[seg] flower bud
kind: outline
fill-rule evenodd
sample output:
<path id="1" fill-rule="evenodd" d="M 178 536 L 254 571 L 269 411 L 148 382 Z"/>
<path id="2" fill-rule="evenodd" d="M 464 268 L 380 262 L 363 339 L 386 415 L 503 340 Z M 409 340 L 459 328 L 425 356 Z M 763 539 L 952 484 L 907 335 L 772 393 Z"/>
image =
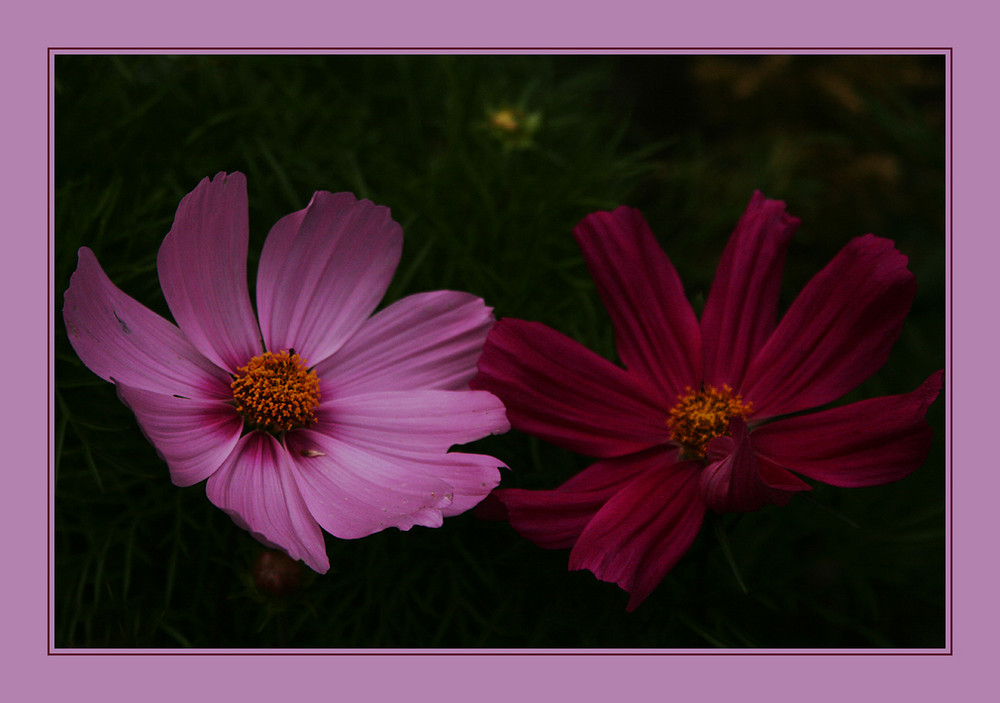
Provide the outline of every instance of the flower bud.
<path id="1" fill-rule="evenodd" d="M 253 566 L 252 573 L 254 584 L 258 591 L 267 595 L 281 597 L 289 596 L 297 590 L 300 584 L 302 576 L 302 563 L 291 559 L 285 552 L 274 550 L 269 550 L 260 553 Z"/>

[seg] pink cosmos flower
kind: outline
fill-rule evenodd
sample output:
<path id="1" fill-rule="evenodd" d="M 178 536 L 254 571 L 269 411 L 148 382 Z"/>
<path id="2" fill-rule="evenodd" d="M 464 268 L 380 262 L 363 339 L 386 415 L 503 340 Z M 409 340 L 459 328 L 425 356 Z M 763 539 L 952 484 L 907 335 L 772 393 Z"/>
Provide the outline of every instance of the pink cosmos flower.
<path id="1" fill-rule="evenodd" d="M 854 239 L 812 279 L 778 322 L 778 297 L 786 249 L 800 221 L 786 214 L 783 202 L 768 200 L 757 192 L 725 249 L 700 321 L 686 299 L 678 275 L 639 212 L 628 208 L 588 215 L 573 231 L 615 327 L 616 344 L 624 369 L 540 323 L 501 319 L 489 334 L 472 387 L 492 391 L 504 401 L 511 426 L 599 460 L 555 490 L 495 490 L 515 530 L 544 548 L 570 548 L 569 569 L 589 569 L 601 580 L 616 583 L 630 594 L 627 610 L 636 609 L 693 543 L 708 509 L 719 513 L 753 511 L 770 504 L 782 505 L 811 486 L 795 474 L 840 487 L 881 485 L 907 476 L 927 459 L 932 431 L 923 417 L 942 387 L 943 372 L 936 372 L 912 393 L 862 401 L 809 414 L 792 414 L 826 405 L 858 386 L 884 364 L 912 303 L 916 280 L 891 241 L 870 235 Z"/>
<path id="2" fill-rule="evenodd" d="M 493 323 L 492 312 L 478 297 L 444 290 L 408 296 L 369 317 L 385 293 L 401 255 L 402 231 L 387 209 L 345 193 L 317 192 L 306 208 L 278 220 L 265 241 L 257 274 L 255 315 L 247 287 L 248 211 L 245 176 L 220 173 L 183 198 L 156 260 L 160 283 L 177 327 L 129 297 L 111 283 L 89 248 L 82 248 L 62 309 L 70 341 L 87 368 L 116 385 L 118 395 L 134 412 L 142 430 L 166 462 L 175 485 L 188 486 L 207 479 L 207 497 L 263 543 L 277 547 L 321 573 L 329 568 L 321 527 L 338 538 L 358 538 L 390 527 L 441 526 L 443 517 L 459 514 L 474 506 L 498 484 L 500 461 L 488 456 L 449 452 L 450 447 L 509 429 L 501 402 L 491 394 L 468 389 L 484 339 Z"/>

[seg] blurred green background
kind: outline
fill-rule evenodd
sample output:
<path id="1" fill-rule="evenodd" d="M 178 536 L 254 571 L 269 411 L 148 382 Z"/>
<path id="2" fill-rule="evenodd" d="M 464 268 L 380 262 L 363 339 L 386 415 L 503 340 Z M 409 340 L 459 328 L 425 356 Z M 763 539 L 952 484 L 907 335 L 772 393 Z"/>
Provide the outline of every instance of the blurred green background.
<path id="1" fill-rule="evenodd" d="M 707 523 L 691 550 L 638 611 L 625 613 L 626 593 L 583 572 L 567 572 L 568 551 L 542 551 L 501 523 L 462 514 L 436 530 L 389 531 L 356 541 L 327 540 L 332 569 L 325 577 L 307 573 L 293 595 L 272 597 L 255 588 L 250 569 L 263 548 L 208 502 L 202 485 L 179 490 L 113 389 L 81 365 L 66 339 L 60 309 L 79 246 L 90 246 L 117 286 L 168 317 L 155 272 L 155 254 L 182 196 L 218 170 L 243 170 L 249 181 L 251 285 L 264 236 L 278 217 L 305 206 L 314 190 L 347 190 L 389 207 L 406 232 L 403 259 L 385 302 L 419 291 L 451 288 L 480 294 L 500 315 L 543 321 L 614 360 L 611 326 L 570 232 L 588 212 L 626 204 L 642 208 L 700 311 L 722 248 L 755 188 L 783 201 L 803 222 L 789 252 L 783 291 L 785 304 L 852 237 L 869 232 L 892 238 L 909 258 L 919 286 L 913 311 L 887 365 L 846 400 L 911 390 L 945 362 L 945 65 L 944 56 L 98 56 L 62 55 L 55 58 L 55 387 L 54 644 L 58 647 L 177 647 L 462 648 L 941 647 L 945 645 L 945 445 L 943 396 L 929 411 L 936 442 L 925 467 L 897 485 L 851 490 L 818 485 L 811 498 L 752 514 L 719 516 Z M 505 460 L 504 487 L 552 488 L 588 464 L 588 460 L 513 431 L 469 447 Z"/>

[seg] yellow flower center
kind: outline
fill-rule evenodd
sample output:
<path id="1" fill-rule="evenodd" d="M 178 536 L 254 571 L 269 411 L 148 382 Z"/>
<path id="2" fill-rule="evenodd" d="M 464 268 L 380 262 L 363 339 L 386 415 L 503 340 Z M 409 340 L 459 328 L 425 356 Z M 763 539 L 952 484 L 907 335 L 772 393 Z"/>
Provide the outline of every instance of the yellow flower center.
<path id="1" fill-rule="evenodd" d="M 676 405 L 670 410 L 667 424 L 671 431 L 672 439 L 682 445 L 685 454 L 704 459 L 706 447 L 710 440 L 727 434 L 730 420 L 735 417 L 745 418 L 752 410 L 752 403 L 744 403 L 740 395 L 735 395 L 727 384 L 720 389 L 708 385 L 697 391 L 687 388 L 686 394 L 680 397 Z"/>
<path id="2" fill-rule="evenodd" d="M 319 381 L 314 371 L 308 369 L 306 362 L 293 350 L 276 353 L 268 352 L 254 357 L 244 366 L 238 368 L 236 376 L 231 385 L 236 407 L 251 426 L 274 433 L 310 425 L 315 421 L 314 410 L 319 404 Z"/>

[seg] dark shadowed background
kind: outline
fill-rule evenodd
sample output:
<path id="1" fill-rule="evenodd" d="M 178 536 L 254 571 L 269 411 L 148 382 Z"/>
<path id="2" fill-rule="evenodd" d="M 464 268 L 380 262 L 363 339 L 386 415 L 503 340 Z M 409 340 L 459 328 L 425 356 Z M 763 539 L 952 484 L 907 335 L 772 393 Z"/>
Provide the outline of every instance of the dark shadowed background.
<path id="1" fill-rule="evenodd" d="M 942 647 L 945 643 L 945 448 L 943 395 L 929 411 L 936 442 L 926 465 L 901 483 L 855 490 L 822 486 L 787 507 L 710 519 L 690 551 L 639 610 L 625 614 L 626 593 L 583 572 L 567 572 L 568 551 L 542 551 L 505 525 L 464 514 L 435 529 L 392 530 L 353 542 L 327 538 L 331 569 L 324 577 L 307 573 L 296 592 L 281 598 L 257 591 L 250 570 L 262 547 L 207 501 L 203 485 L 178 489 L 112 388 L 81 365 L 66 338 L 60 309 L 79 246 L 90 246 L 112 280 L 130 295 L 169 318 L 157 280 L 154 257 L 181 198 L 206 176 L 239 169 L 249 177 L 251 286 L 263 238 L 277 218 L 305 206 L 314 190 L 348 190 L 390 208 L 406 233 L 403 260 L 384 303 L 418 291 L 452 288 L 481 295 L 500 315 L 543 321 L 614 360 L 611 325 L 570 233 L 588 212 L 624 204 L 640 207 L 678 270 L 699 312 L 723 247 L 754 189 L 785 202 L 802 223 L 789 251 L 783 290 L 784 305 L 850 238 L 870 232 L 895 240 L 919 281 L 914 308 L 886 366 L 844 401 L 910 391 L 945 362 L 945 57 L 941 56 L 61 56 L 55 58 L 55 267 L 54 606 L 56 647 L 241 647 L 402 648 Z M 503 486 L 552 489 L 589 461 L 513 431 L 469 447 L 507 462 Z"/>

